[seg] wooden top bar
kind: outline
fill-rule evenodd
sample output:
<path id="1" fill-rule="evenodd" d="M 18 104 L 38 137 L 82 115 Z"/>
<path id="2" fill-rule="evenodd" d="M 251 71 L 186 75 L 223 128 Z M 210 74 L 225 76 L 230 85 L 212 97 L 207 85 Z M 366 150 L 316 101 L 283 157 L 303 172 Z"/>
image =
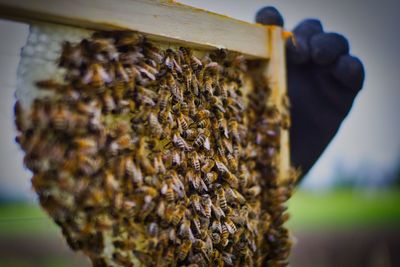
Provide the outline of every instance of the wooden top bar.
<path id="1" fill-rule="evenodd" d="M 268 35 L 264 26 L 245 22 L 214 13 L 170 1 L 150 0 L 30 0 L 0 0 L 0 17 L 21 21 L 38 21 L 62 24 L 97 30 L 106 30 L 125 29 L 143 32 L 152 40 L 179 43 L 202 49 L 210 49 L 223 48 L 241 53 L 251 58 L 260 58 L 269 59 L 270 53 Z"/>

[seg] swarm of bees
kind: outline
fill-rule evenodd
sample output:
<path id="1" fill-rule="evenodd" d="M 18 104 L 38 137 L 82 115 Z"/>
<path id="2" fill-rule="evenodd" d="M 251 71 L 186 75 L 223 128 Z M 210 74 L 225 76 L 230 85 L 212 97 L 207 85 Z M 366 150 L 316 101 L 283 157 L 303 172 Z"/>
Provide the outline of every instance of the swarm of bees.
<path id="1" fill-rule="evenodd" d="M 293 172 L 283 185 L 277 181 L 280 132 L 291 124 L 275 107 L 266 105 L 270 90 L 263 82 L 254 82 L 253 86 L 248 85 L 249 66 L 243 56 L 225 51 L 218 51 L 198 57 L 194 51 L 184 47 L 163 49 L 150 42 L 139 33 L 119 31 L 96 33 L 78 43 L 64 43 L 58 64 L 67 71 L 62 84 L 51 79 L 38 81 L 37 87 L 52 93 L 34 101 L 29 109 L 24 108 L 18 101 L 15 106 L 16 123 L 19 133 L 16 139 L 25 152 L 24 164 L 33 172 L 32 184 L 42 206 L 61 228 L 70 248 L 82 251 L 89 256 L 94 266 L 286 266 L 290 248 L 290 236 L 283 224 L 288 218 L 284 204 L 291 194 L 296 176 Z"/>

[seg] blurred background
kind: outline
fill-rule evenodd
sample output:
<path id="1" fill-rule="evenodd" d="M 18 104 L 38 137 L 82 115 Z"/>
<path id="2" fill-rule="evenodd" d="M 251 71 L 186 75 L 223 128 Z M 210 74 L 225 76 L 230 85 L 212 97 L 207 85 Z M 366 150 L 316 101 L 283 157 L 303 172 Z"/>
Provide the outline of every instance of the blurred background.
<path id="1" fill-rule="evenodd" d="M 251 22 L 257 10 L 266 5 L 274 5 L 284 15 L 286 28 L 291 29 L 304 18 L 320 18 L 326 31 L 336 31 L 348 37 L 351 45 L 351 53 L 361 58 L 366 67 L 366 79 L 364 88 L 357 98 L 351 112 L 343 124 L 338 134 L 320 159 L 305 179 L 289 203 L 289 207 L 292 217 L 288 224 L 295 237 L 291 266 L 400 266 L 400 168 L 400 95 L 398 70 L 400 66 L 398 26 L 400 22 L 398 12 L 400 5 L 396 0 L 323 1 L 315 0 L 244 1 L 236 0 L 205 1 L 184 0 L 180 2 Z M 21 47 L 25 44 L 29 29 L 28 25 L 0 19 L 0 126 L 0 266 L 89 266 L 88 262 L 82 255 L 72 253 L 67 247 L 58 229 L 38 206 L 30 185 L 30 172 L 22 167 L 22 153 L 14 140 L 15 132 L 12 114 L 16 81 L 16 72 Z"/>

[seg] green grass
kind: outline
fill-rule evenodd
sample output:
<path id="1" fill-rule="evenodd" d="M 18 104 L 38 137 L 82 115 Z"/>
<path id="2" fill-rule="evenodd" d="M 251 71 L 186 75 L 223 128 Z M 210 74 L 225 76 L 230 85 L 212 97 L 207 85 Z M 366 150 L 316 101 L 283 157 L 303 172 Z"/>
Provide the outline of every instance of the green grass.
<path id="1" fill-rule="evenodd" d="M 288 223 L 289 227 L 295 229 L 309 229 L 311 230 L 319 228 L 327 229 L 336 228 L 344 228 L 365 227 L 392 226 L 400 224 L 400 191 L 361 192 L 346 190 L 323 193 L 314 193 L 298 190 L 289 202 L 289 210 L 291 214 L 291 218 Z"/>
<path id="2" fill-rule="evenodd" d="M 323 228 L 321 229 L 340 228 L 383 226 L 395 225 L 400 223 L 400 191 L 379 191 L 375 193 L 368 194 L 347 190 L 323 193 L 315 193 L 298 190 L 289 202 L 289 210 L 291 214 L 291 218 L 288 223 L 289 228 L 297 230 Z M 11 203 L 0 205 L 0 236 L 34 235 L 49 234 L 58 234 L 59 230 L 43 210 L 35 203 Z"/>
<path id="3" fill-rule="evenodd" d="M 0 235 L 3 236 L 30 235 L 39 235 L 45 233 L 56 233 L 58 230 L 56 226 L 42 209 L 35 203 L 29 203 L 20 202 L 16 203 L 9 203 L 0 205 Z"/>
<path id="4" fill-rule="evenodd" d="M 70 267 L 71 263 L 68 262 L 67 263 L 65 259 L 56 258 L 52 258 L 51 257 L 44 259 L 40 259 L 34 262 L 30 260 L 18 259 L 7 259 L 9 260 L 4 259 L 0 259 L 0 266 L 5 267 L 32 267 L 36 266 L 47 267 Z"/>

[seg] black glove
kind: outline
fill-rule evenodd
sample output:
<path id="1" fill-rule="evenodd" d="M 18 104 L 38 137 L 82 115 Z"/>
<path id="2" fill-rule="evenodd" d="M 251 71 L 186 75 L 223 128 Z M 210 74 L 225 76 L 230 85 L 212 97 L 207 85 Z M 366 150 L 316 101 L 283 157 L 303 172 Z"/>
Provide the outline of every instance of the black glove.
<path id="1" fill-rule="evenodd" d="M 304 176 L 317 160 L 334 136 L 351 108 L 354 100 L 363 85 L 364 77 L 364 70 L 362 62 L 356 57 L 349 55 L 349 45 L 346 38 L 336 33 L 324 33 L 320 20 L 308 19 L 300 23 L 293 31 L 295 38 L 295 45 L 289 38 L 287 46 L 288 93 L 291 103 L 292 126 L 290 131 L 291 145 L 291 160 L 293 165 L 300 168 Z M 267 25 L 274 25 L 283 26 L 284 22 L 280 13 L 274 7 L 264 7 L 256 13 L 256 22 Z"/>

